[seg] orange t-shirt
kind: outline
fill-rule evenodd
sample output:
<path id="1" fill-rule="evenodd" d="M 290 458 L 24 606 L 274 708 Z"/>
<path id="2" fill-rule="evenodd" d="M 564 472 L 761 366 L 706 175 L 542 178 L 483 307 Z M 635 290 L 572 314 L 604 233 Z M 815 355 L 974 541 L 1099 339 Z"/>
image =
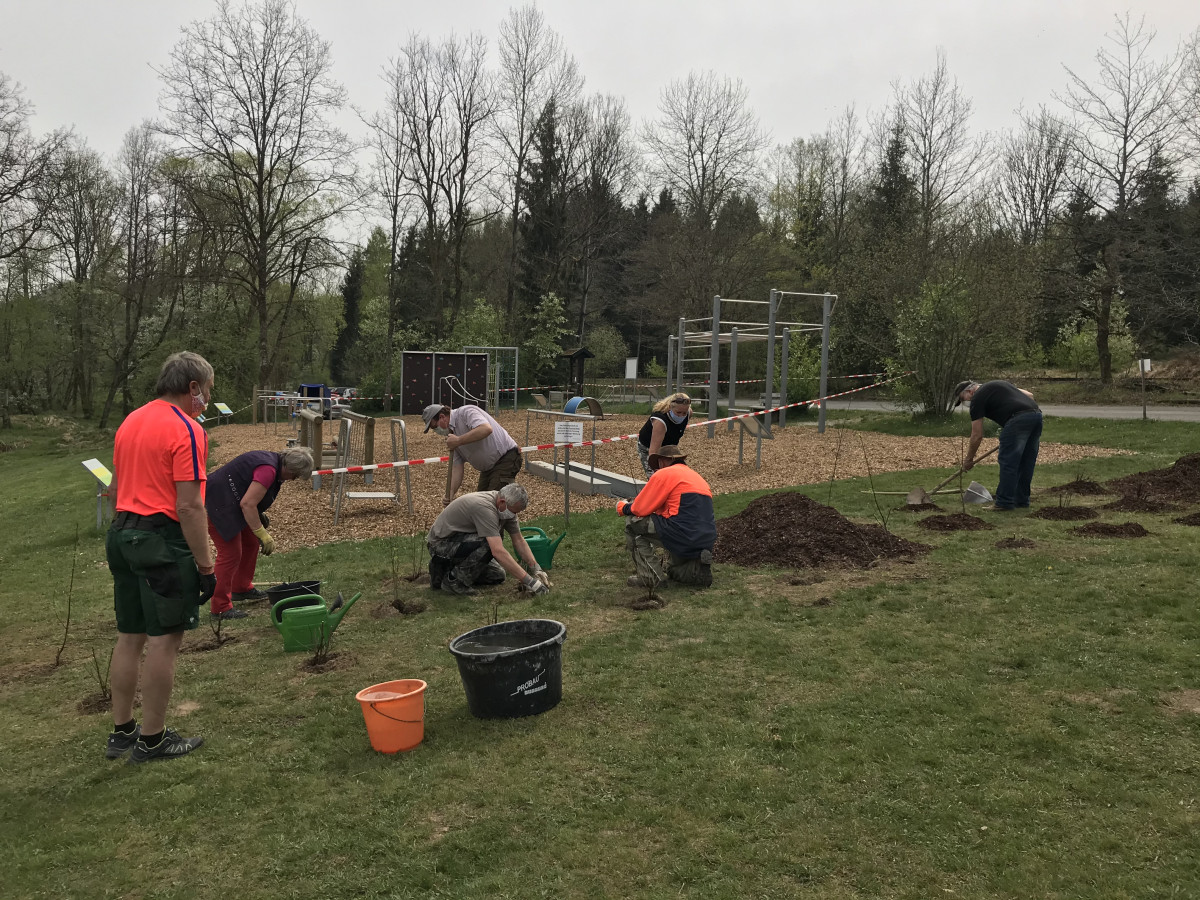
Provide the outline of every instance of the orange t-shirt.
<path id="1" fill-rule="evenodd" d="M 113 464 L 117 482 L 116 510 L 145 515 L 163 513 L 178 521 L 176 482 L 200 481 L 203 500 L 208 448 L 207 434 L 200 425 L 176 406 L 160 398 L 134 410 L 122 423 L 115 434 Z"/>

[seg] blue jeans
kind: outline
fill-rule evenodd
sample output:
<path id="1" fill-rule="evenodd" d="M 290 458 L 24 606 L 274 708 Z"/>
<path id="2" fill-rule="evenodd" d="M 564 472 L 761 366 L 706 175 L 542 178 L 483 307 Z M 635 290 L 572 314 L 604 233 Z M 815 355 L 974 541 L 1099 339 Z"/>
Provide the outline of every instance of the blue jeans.
<path id="1" fill-rule="evenodd" d="M 1043 422 L 1042 412 L 1035 410 L 1015 414 L 1003 427 L 1000 434 L 998 455 L 999 479 L 994 506 L 1001 508 L 1029 507 L 1031 483 L 1039 451 Z"/>

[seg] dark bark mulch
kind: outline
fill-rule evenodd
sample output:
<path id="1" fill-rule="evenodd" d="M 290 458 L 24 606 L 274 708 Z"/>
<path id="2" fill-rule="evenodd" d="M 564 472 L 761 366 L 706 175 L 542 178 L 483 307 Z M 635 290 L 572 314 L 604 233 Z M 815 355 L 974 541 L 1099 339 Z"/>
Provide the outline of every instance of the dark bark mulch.
<path id="1" fill-rule="evenodd" d="M 930 516 L 917 523 L 919 527 L 937 531 L 966 531 L 993 530 L 995 526 L 979 518 L 966 513 L 955 513 L 946 515 Z"/>
<path id="2" fill-rule="evenodd" d="M 1025 549 L 1032 548 L 1036 546 L 1035 542 L 1026 538 L 1014 538 L 1006 538 L 999 541 L 994 545 L 997 549 Z"/>
<path id="3" fill-rule="evenodd" d="M 1196 512 L 1184 516 L 1175 518 L 1173 521 L 1176 523 L 1191 526 L 1200 526 L 1200 512 Z"/>
<path id="4" fill-rule="evenodd" d="M 1107 485 L 1124 495 L 1129 496 L 1187 503 L 1200 501 L 1200 453 L 1183 456 L 1167 468 L 1136 473 L 1109 481 Z"/>
<path id="5" fill-rule="evenodd" d="M 1149 534 L 1143 526 L 1135 522 L 1128 522 L 1120 524 L 1092 523 L 1070 529 L 1071 533 L 1081 536 L 1132 538 L 1143 537 Z"/>
<path id="6" fill-rule="evenodd" d="M 741 513 L 717 521 L 718 538 L 714 550 L 714 559 L 719 562 L 747 566 L 769 565 L 801 569 L 821 566 L 851 568 L 867 567 L 884 558 L 909 557 L 930 551 L 931 547 L 901 538 L 876 525 L 858 525 L 849 521 L 836 510 L 797 492 L 781 492 L 760 497 L 752 502 Z"/>
<path id="7" fill-rule="evenodd" d="M 1080 521 L 1098 518 L 1099 514 L 1095 509 L 1089 507 L 1069 506 L 1048 506 L 1031 513 L 1030 518 L 1035 518 L 1056 521 Z"/>
<path id="8" fill-rule="evenodd" d="M 1128 512 L 1153 513 L 1171 512 L 1180 508 L 1177 504 L 1155 499 L 1126 495 L 1116 501 L 1102 505 L 1101 509 Z"/>
<path id="9" fill-rule="evenodd" d="M 918 504 L 906 504 L 896 507 L 897 511 L 921 512 L 932 511 L 940 511 L 941 507 L 934 503 L 930 502 L 926 502 Z"/>
<path id="10" fill-rule="evenodd" d="M 1098 482 L 1088 479 L 1077 479 L 1068 483 L 1048 488 L 1046 493 L 1073 493 L 1079 495 L 1086 495 L 1095 496 L 1104 495 L 1112 493 Z"/>

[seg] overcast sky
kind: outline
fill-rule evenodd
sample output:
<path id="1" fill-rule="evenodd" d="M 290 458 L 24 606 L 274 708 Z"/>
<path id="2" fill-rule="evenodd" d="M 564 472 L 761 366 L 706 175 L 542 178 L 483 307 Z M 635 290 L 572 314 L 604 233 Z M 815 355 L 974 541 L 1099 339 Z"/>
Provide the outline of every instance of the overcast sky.
<path id="1" fill-rule="evenodd" d="M 578 61 L 588 91 L 624 96 L 636 123 L 655 114 L 660 88 L 691 70 L 711 69 L 745 81 L 753 108 L 777 144 L 816 133 L 850 103 L 863 114 L 880 110 L 890 99 L 892 82 L 907 82 L 932 70 L 939 47 L 946 53 L 948 69 L 974 104 L 976 129 L 987 130 L 1013 126 L 1017 107 L 1049 103 L 1065 82 L 1064 64 L 1088 78 L 1096 72 L 1093 59 L 1120 12 L 1141 16 L 1159 33 L 1155 45 L 1164 54 L 1200 27 L 1200 2 L 1185 0 L 832 0 L 820 3 L 797 0 L 543 0 L 538 5 Z M 155 114 L 159 85 L 154 69 L 163 66 L 185 23 L 211 14 L 215 4 L 201 0 L 0 0 L 0 70 L 20 82 L 37 109 L 36 130 L 72 125 L 97 151 L 115 155 L 125 131 Z M 298 11 L 332 44 L 336 73 L 356 106 L 372 112 L 381 100 L 380 69 L 412 31 L 436 38 L 451 32 L 479 31 L 489 38 L 493 61 L 498 24 L 512 4 L 498 0 L 424 0 L 297 0 Z"/>

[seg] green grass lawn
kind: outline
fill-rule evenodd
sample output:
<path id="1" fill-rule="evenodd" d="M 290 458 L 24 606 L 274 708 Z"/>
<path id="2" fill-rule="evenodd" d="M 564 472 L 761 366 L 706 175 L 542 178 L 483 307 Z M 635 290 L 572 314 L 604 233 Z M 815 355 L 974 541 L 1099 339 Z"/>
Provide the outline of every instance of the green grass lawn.
<path id="1" fill-rule="evenodd" d="M 9 527 L 0 551 L 0 701 L 3 705 L 0 841 L 8 851 L 4 897 L 868 898 L 1113 898 L 1200 895 L 1195 836 L 1200 817 L 1200 666 L 1194 546 L 1199 533 L 1163 515 L 1102 514 L 1102 522 L 1141 521 L 1152 535 L 1127 541 L 1074 538 L 1067 524 L 988 512 L 995 531 L 945 534 L 921 530 L 907 511 L 889 515 L 890 530 L 936 548 L 926 558 L 859 571 L 805 573 L 718 565 L 710 591 L 672 590 L 665 610 L 632 612 L 621 521 L 613 514 L 576 515 L 554 561 L 552 595 L 523 600 L 506 585 L 476 598 L 457 598 L 391 580 L 393 562 L 409 572 L 413 540 L 334 544 L 261 560 L 259 581 L 321 577 L 325 593 L 365 591 L 335 635 L 333 666 L 317 675 L 303 669 L 307 654 L 286 654 L 264 611 L 224 628 L 237 639 L 216 650 L 181 655 L 169 723 L 208 742 L 187 760 L 132 767 L 102 757 L 109 717 L 77 708 L 99 690 L 92 653 L 104 667 L 113 639 L 111 591 L 85 458 L 110 452 L 102 437 L 61 422 L 0 432 L 0 517 Z M 562 704 L 523 721 L 484 721 L 470 716 L 448 641 L 498 617 L 549 617 L 566 623 Z M 1082 476 L 1099 480 L 1167 464 L 1194 449 L 1194 424 L 1054 419 L 1043 439 L 1125 448 L 1137 453 L 1039 469 L 1034 491 Z M 408 676 L 428 681 L 425 741 L 413 752 L 388 757 L 371 751 L 354 692 L 375 683 Z M 865 524 L 877 511 L 862 479 L 800 488 Z M 945 476 L 931 470 L 875 476 L 879 490 L 904 490 Z M 907 433 L 903 417 L 854 415 L 850 426 Z M 402 617 L 387 605 L 394 595 L 430 601 L 426 613 Z M 739 512 L 755 494 L 719 496 L 718 516 Z M 71 581 L 72 623 L 60 666 L 55 662 Z M 1005 537 L 1029 537 L 1033 549 L 995 550 Z M 560 532 L 561 517 L 531 522 Z M 184 646 L 212 637 L 203 624 Z"/>

